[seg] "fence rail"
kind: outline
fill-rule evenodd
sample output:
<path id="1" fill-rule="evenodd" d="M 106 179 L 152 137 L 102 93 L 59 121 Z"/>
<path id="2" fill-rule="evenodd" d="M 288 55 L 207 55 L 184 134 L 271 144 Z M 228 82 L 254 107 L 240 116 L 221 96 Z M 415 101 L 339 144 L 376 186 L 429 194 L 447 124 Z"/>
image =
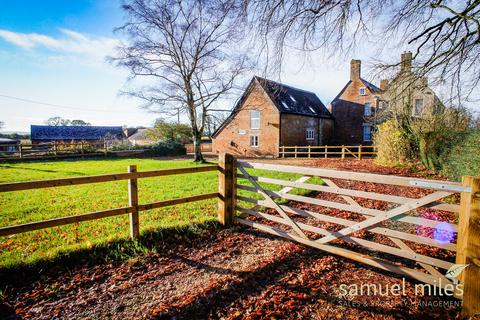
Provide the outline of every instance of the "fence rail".
<path id="1" fill-rule="evenodd" d="M 0 144 L 0 159 L 20 159 L 55 158 L 90 155 L 107 155 L 108 152 L 111 152 L 111 147 L 108 142 L 57 142 L 33 144 L 21 144 L 19 143 L 15 145 L 9 144 Z"/>
<path id="2" fill-rule="evenodd" d="M 347 146 L 331 146 L 326 145 L 322 146 L 281 146 L 279 150 L 279 157 L 283 158 L 290 157 L 299 158 L 297 157 L 315 158 L 322 157 L 327 158 L 331 157 L 344 159 L 347 158 L 352 158 L 361 159 L 365 157 L 373 157 L 377 154 L 376 147 L 369 145 Z"/>
<path id="3" fill-rule="evenodd" d="M 128 195 L 129 193 L 129 205 L 125 207 L 87 213 L 79 215 L 69 216 L 17 225 L 9 226 L 0 228 L 0 236 L 6 236 L 24 232 L 31 231 L 86 221 L 127 214 L 130 214 L 130 236 L 136 239 L 139 235 L 138 213 L 142 211 L 169 206 L 209 199 L 218 198 L 219 193 L 217 192 L 167 200 L 143 204 L 138 204 L 138 192 L 137 179 L 155 177 L 212 171 L 220 170 L 218 165 L 212 165 L 199 167 L 170 169 L 150 171 L 146 171 L 136 172 L 136 166 L 131 165 L 128 173 L 122 173 L 82 177 L 67 178 L 47 180 L 7 183 L 0 184 L 0 192 L 13 192 L 23 190 L 66 186 L 128 180 L 129 184 Z"/>

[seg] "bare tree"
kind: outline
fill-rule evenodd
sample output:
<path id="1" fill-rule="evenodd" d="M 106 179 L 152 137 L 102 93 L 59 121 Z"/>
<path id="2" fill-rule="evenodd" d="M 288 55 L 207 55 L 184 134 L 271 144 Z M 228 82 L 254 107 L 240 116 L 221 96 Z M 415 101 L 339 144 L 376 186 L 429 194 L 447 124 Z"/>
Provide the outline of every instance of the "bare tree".
<path id="1" fill-rule="evenodd" d="M 66 119 L 64 119 L 58 116 L 54 117 L 52 117 L 46 120 L 45 123 L 46 124 L 50 126 L 66 126 L 70 125 L 71 121 L 72 120 Z"/>
<path id="2" fill-rule="evenodd" d="M 203 161 L 200 146 L 208 115 L 213 106 L 231 92 L 240 76 L 248 68 L 248 60 L 245 54 L 238 53 L 243 36 L 239 2 L 231 0 L 182 1 L 173 0 L 131 0 L 122 6 L 129 20 L 120 29 L 128 37 L 129 43 L 119 48 L 117 57 L 110 59 L 121 67 L 127 68 L 130 72 L 131 78 L 147 78 L 148 84 L 139 89 L 128 90 L 129 95 L 145 100 L 145 107 L 155 112 L 165 113 L 171 116 L 177 114 L 178 110 L 188 116 L 195 148 L 195 161 Z"/>
<path id="3" fill-rule="evenodd" d="M 315 50 L 321 48 L 329 52 L 340 53 L 347 53 L 356 46 L 357 42 L 364 39 L 376 40 L 377 48 L 385 47 L 387 43 L 392 44 L 391 38 L 400 45 L 408 44 L 414 53 L 414 58 L 418 66 L 417 71 L 419 78 L 431 73 L 441 81 L 450 85 L 452 96 L 466 98 L 471 97 L 472 90 L 478 87 L 480 77 L 480 0 L 455 1 L 451 0 L 332 0 L 328 1 L 306 0 L 244 0 L 247 13 L 250 17 L 263 40 L 267 53 L 276 65 L 282 60 L 285 48 L 292 47 L 305 51 Z M 398 66 L 398 63 L 382 63 L 384 67 Z M 269 44 L 274 47 L 270 51 Z"/>

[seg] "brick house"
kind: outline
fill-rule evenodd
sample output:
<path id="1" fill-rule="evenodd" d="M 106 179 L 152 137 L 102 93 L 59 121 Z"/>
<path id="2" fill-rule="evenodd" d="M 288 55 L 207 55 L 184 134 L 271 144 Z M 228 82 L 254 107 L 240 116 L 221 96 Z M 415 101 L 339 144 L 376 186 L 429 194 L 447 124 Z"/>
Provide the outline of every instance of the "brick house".
<path id="1" fill-rule="evenodd" d="M 230 115 L 225 121 L 212 135 L 212 147 L 214 153 L 226 152 L 246 156 L 278 156 L 280 146 L 293 146 L 320 145 L 328 143 L 333 133 L 333 117 L 321 101 L 314 93 L 306 91 L 255 76 L 249 84 Z"/>
<path id="2" fill-rule="evenodd" d="M 382 80 L 383 87 L 384 91 L 382 95 L 382 99 L 388 102 L 384 111 L 387 117 L 395 117 L 402 114 L 413 117 L 411 119 L 422 118 L 426 119 L 444 111 L 444 105 L 428 84 L 428 79 L 425 77 L 420 77 L 412 71 L 412 52 L 405 52 L 401 54 L 400 70 L 390 81 L 386 80 Z"/>
<path id="3" fill-rule="evenodd" d="M 351 60 L 350 79 L 347 83 L 331 103 L 331 112 L 335 120 L 333 137 L 331 141 L 332 145 L 358 145 L 362 144 L 366 145 L 371 144 L 372 134 L 375 130 L 377 119 L 377 112 L 380 105 L 382 90 L 361 77 L 361 60 Z"/>

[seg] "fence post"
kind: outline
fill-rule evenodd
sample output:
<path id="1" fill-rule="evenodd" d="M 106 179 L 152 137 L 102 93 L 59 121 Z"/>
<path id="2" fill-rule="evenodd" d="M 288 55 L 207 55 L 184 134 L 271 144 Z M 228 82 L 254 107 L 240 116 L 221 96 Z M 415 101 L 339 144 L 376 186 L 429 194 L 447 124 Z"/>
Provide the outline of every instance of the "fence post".
<path id="1" fill-rule="evenodd" d="M 129 179 L 128 183 L 129 201 L 129 207 L 135 207 L 134 211 L 129 214 L 130 226 L 130 236 L 132 240 L 139 237 L 139 225 L 138 202 L 138 191 L 137 178 L 133 179 Z M 128 172 L 131 173 L 137 172 L 137 168 L 136 165 L 130 165 L 128 168 Z"/>
<path id="2" fill-rule="evenodd" d="M 281 146 L 282 150 L 282 158 L 285 158 L 285 147 L 283 146 Z"/>
<path id="3" fill-rule="evenodd" d="M 229 226 L 233 224 L 233 221 L 236 203 L 235 199 L 236 189 L 236 161 L 232 154 L 222 153 L 219 157 L 219 166 L 220 168 L 218 190 L 219 194 L 218 207 L 218 219 L 221 224 L 225 226 Z"/>
<path id="4" fill-rule="evenodd" d="M 457 241 L 457 247 L 456 264 L 466 264 L 470 265 L 461 273 L 460 281 L 463 285 L 463 293 L 462 315 L 465 317 L 470 317 L 480 312 L 480 277 L 480 185 L 480 177 L 464 176 L 462 180 L 462 185 L 471 188 L 471 192 L 465 192 L 461 193 L 459 219 Z"/>
<path id="5" fill-rule="evenodd" d="M 108 142 L 104 141 L 104 147 L 103 145 L 104 148 L 104 152 L 106 158 L 108 152 L 107 151 L 107 143 Z"/>
<path id="6" fill-rule="evenodd" d="M 58 153 L 57 150 L 57 143 L 55 140 L 53 143 L 54 153 L 54 154 L 56 157 Z"/>
<path id="7" fill-rule="evenodd" d="M 295 151 L 294 156 L 296 159 L 297 157 L 297 146 L 294 147 L 294 153 Z"/>
<path id="8" fill-rule="evenodd" d="M 362 146 L 361 144 L 358 148 L 358 159 L 361 160 L 362 158 Z"/>
<path id="9" fill-rule="evenodd" d="M 20 159 L 23 158 L 23 148 L 21 143 L 19 146 L 19 157 Z"/>
<path id="10" fill-rule="evenodd" d="M 342 145 L 342 150 L 341 159 L 345 159 L 345 147 L 346 146 Z"/>
<path id="11" fill-rule="evenodd" d="M 324 158 L 327 159 L 328 157 L 328 148 L 325 144 L 324 149 L 325 153 L 324 154 Z"/>
<path id="12" fill-rule="evenodd" d="M 308 145 L 308 158 L 312 157 L 311 156 L 311 147 L 312 146 Z"/>

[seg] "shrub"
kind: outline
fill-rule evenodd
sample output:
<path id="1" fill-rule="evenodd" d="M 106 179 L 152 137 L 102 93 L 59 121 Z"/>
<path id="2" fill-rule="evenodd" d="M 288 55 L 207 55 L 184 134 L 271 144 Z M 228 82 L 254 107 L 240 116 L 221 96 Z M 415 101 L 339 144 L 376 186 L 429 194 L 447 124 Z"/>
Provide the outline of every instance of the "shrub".
<path id="1" fill-rule="evenodd" d="M 419 157 L 422 164 L 429 169 L 438 171 L 442 169 L 442 162 L 441 158 L 451 151 L 452 148 L 463 140 L 465 134 L 452 131 L 434 131 L 436 132 L 421 133 L 419 139 Z"/>
<path id="2" fill-rule="evenodd" d="M 374 136 L 374 142 L 377 149 L 377 153 L 376 162 L 389 165 L 405 163 L 407 161 L 411 159 L 411 144 L 406 133 L 397 126 L 395 121 L 389 120 L 379 125 L 378 130 Z"/>
<path id="3" fill-rule="evenodd" d="M 175 141 L 169 140 L 171 141 L 161 141 L 150 147 L 146 153 L 149 155 L 154 156 L 165 156 L 178 155 L 182 155 L 186 154 L 186 150 L 184 145 L 182 143 Z"/>
<path id="4" fill-rule="evenodd" d="M 452 144 L 449 148 L 444 150 L 439 159 L 442 173 L 449 178 L 455 180 L 460 181 L 462 176 L 469 175 L 480 176 L 480 130 L 473 130 L 462 133 L 457 133 L 456 143 Z"/>

